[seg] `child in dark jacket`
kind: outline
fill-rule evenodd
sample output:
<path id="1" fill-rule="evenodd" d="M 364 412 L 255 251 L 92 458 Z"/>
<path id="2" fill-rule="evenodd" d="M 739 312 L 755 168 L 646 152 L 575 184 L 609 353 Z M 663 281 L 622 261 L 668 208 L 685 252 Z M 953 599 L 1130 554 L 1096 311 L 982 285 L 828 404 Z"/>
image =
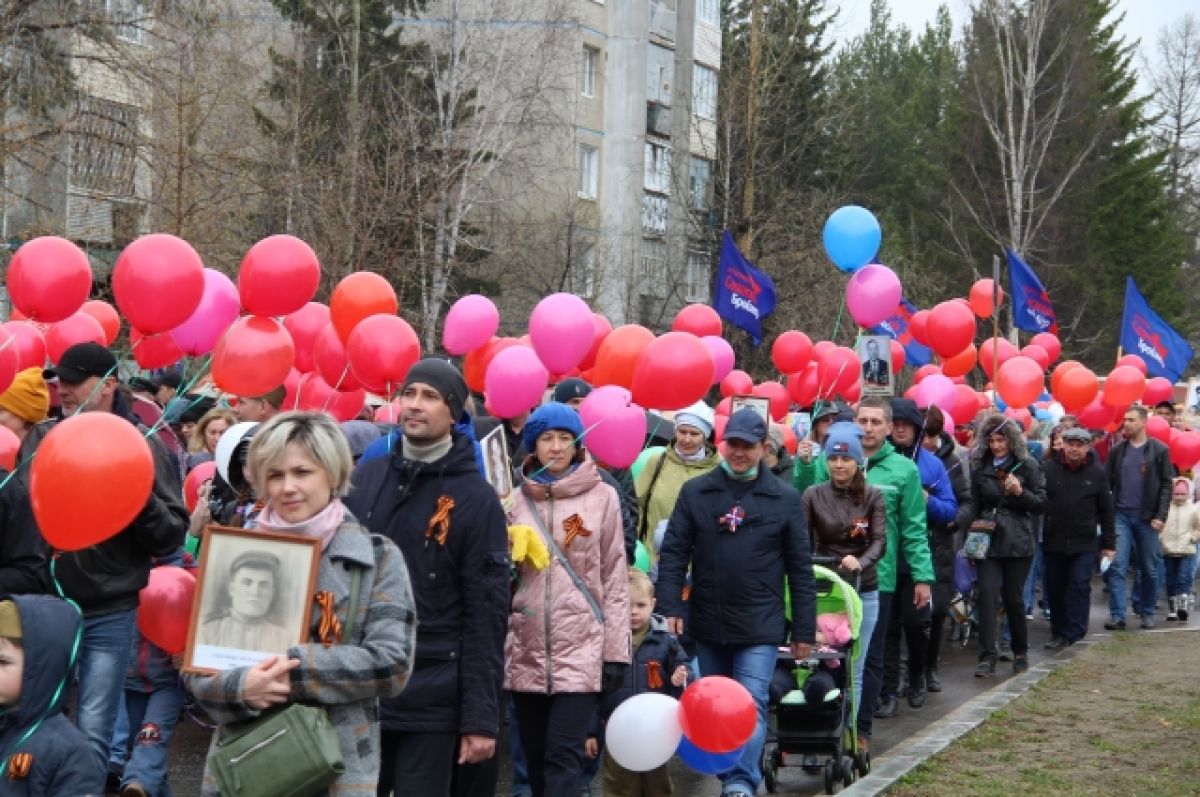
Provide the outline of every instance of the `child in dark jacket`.
<path id="1" fill-rule="evenodd" d="M 171 791 L 167 781 L 170 742 L 185 703 L 185 695 L 175 663 L 170 655 L 135 631 L 124 687 L 124 699 L 119 712 L 110 755 L 109 770 L 119 781 L 122 797 L 170 797 Z"/>
<path id="2" fill-rule="evenodd" d="M 94 791 L 94 784 L 103 781 L 103 774 L 83 733 L 66 719 L 61 710 L 73 672 L 72 650 L 83 619 L 77 607 L 57 597 L 42 595 L 9 596 L 0 601 L 0 767 L 0 797 L 80 795 Z"/>
<path id="3" fill-rule="evenodd" d="M 629 599 L 633 648 L 632 665 L 627 669 L 623 686 L 603 699 L 600 708 L 600 717 L 606 721 L 619 704 L 636 694 L 651 691 L 678 697 L 688 680 L 687 655 L 674 635 L 667 631 L 664 619 L 652 613 L 655 603 L 653 584 L 645 573 L 635 568 L 630 568 Z M 634 772 L 626 769 L 606 754 L 602 767 L 605 797 L 664 797 L 673 793 L 673 787 L 666 764 L 647 772 Z M 599 745 L 596 732 L 588 738 L 588 754 L 593 757 L 598 754 Z"/>

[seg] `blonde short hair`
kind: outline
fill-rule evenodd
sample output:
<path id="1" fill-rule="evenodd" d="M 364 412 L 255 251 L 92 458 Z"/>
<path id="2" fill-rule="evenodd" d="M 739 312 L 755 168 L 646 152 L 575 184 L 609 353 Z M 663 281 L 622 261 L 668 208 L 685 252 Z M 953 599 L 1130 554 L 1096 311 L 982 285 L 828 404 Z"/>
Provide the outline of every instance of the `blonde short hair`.
<path id="1" fill-rule="evenodd" d="M 300 445 L 312 459 L 326 471 L 335 496 L 344 496 L 348 491 L 353 462 L 348 442 L 338 424 L 324 412 L 283 412 L 262 425 L 253 438 L 249 450 L 245 469 L 248 479 L 259 495 L 265 494 L 267 470 L 284 456 L 287 446 L 292 443 Z"/>
<path id="2" fill-rule="evenodd" d="M 635 567 L 629 568 L 629 585 L 630 591 L 639 590 L 652 600 L 655 596 L 655 588 L 653 582 L 645 572 Z"/>
<path id="3" fill-rule="evenodd" d="M 188 451 L 194 453 L 205 451 L 207 447 L 206 432 L 209 425 L 219 419 L 225 421 L 227 429 L 237 423 L 236 415 L 231 410 L 219 407 L 210 410 L 202 416 L 193 429 L 188 442 Z"/>

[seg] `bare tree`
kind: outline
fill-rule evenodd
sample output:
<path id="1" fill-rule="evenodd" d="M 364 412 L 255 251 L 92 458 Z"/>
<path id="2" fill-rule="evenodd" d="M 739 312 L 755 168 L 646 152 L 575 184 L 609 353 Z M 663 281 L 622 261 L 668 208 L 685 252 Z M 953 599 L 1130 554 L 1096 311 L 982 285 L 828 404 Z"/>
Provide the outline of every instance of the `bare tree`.
<path id="1" fill-rule="evenodd" d="M 1157 120 L 1154 130 L 1156 144 L 1167 153 L 1166 166 L 1168 173 L 1170 195 L 1177 211 L 1191 218 L 1187 226 L 1193 233 L 1199 233 L 1196 216 L 1200 213 L 1198 186 L 1200 182 L 1200 23 L 1195 16 L 1186 13 L 1174 26 L 1161 29 L 1156 45 L 1154 61 L 1143 57 L 1143 65 L 1152 89 L 1151 106 Z"/>

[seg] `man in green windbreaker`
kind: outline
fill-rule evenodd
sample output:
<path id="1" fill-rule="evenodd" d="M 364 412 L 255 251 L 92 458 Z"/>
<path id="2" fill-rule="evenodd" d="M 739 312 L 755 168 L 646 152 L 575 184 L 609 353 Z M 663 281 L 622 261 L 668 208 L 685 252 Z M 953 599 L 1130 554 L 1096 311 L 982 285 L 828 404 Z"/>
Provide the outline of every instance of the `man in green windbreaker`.
<path id="1" fill-rule="evenodd" d="M 873 717 L 878 705 L 883 676 L 883 660 L 888 617 L 896 583 L 897 551 L 903 548 L 904 556 L 911 569 L 914 583 L 914 603 L 921 609 L 930 602 L 930 586 L 935 580 L 926 527 L 926 494 L 922 486 L 917 465 L 907 458 L 897 454 L 887 439 L 892 429 L 892 412 L 887 398 L 871 397 L 863 398 L 856 411 L 855 420 L 863 431 L 862 446 L 867 459 L 866 481 L 883 492 L 887 523 L 887 547 L 876 569 L 879 593 L 878 617 L 868 645 L 861 703 L 857 708 L 860 745 L 868 749 Z M 824 454 L 806 461 L 797 455 L 793 475 L 794 485 L 801 493 L 812 485 L 830 479 Z"/>

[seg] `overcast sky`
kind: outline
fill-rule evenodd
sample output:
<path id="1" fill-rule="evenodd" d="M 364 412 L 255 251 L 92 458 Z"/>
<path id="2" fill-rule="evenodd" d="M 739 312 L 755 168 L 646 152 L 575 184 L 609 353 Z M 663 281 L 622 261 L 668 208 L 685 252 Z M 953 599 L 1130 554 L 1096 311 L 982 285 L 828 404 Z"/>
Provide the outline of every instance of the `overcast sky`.
<path id="1" fill-rule="evenodd" d="M 1200 17 L 1200 0 L 1118 0 L 1117 11 L 1126 13 L 1120 30 L 1128 40 L 1140 39 L 1143 53 L 1150 58 L 1154 57 L 1153 48 L 1162 27 L 1170 25 L 1187 13 Z M 839 43 L 863 32 L 869 21 L 870 0 L 828 0 L 827 5 L 831 9 L 841 7 L 834 36 Z M 907 26 L 918 34 L 934 17 L 938 6 L 942 4 L 939 0 L 889 0 L 893 21 Z M 949 7 L 956 30 L 960 30 L 968 5 L 967 0 L 946 0 L 945 4 Z"/>

